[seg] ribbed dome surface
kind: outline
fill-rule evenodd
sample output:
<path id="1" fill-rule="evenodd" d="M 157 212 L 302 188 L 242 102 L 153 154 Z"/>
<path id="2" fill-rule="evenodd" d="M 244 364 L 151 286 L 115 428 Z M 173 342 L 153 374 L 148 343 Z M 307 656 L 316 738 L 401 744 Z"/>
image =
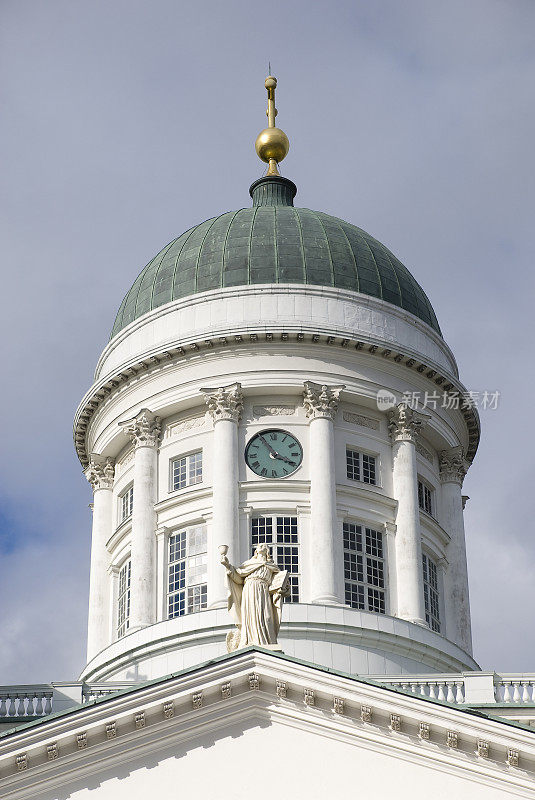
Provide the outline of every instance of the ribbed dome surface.
<path id="1" fill-rule="evenodd" d="M 142 271 L 125 297 L 118 312 L 112 332 L 112 337 L 131 322 L 153 309 L 180 298 L 217 288 L 262 284 L 305 284 L 335 287 L 382 299 L 417 316 L 440 334 L 439 324 L 427 296 L 403 264 L 381 243 L 357 227 L 327 214 L 287 205 L 257 205 L 210 219 L 190 229 L 166 246 Z"/>

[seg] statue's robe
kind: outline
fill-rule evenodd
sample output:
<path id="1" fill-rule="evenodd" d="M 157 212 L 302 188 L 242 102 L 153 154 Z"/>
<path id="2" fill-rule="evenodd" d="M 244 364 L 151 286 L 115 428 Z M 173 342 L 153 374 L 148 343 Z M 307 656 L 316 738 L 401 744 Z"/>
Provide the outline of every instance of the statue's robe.
<path id="1" fill-rule="evenodd" d="M 233 611 L 240 633 L 239 648 L 254 644 L 263 645 L 273 645 L 277 643 L 277 637 L 280 626 L 282 598 L 289 590 L 289 583 L 287 571 L 283 571 L 272 561 L 267 562 L 254 557 L 247 561 L 240 567 L 231 567 L 227 572 L 228 594 L 228 608 Z"/>

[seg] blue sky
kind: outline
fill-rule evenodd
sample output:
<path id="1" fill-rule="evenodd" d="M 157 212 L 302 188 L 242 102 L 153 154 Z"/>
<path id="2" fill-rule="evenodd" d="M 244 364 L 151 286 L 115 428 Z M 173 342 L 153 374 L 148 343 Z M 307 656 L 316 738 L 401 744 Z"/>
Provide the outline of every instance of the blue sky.
<path id="1" fill-rule="evenodd" d="M 0 230 L 2 245 L 2 429 L 0 451 L 0 604 L 3 610 L 3 645 L 0 655 L 0 683 L 74 679 L 83 665 L 87 606 L 91 494 L 72 448 L 71 427 L 74 410 L 88 386 L 122 298 L 141 268 L 168 241 L 205 218 L 249 204 L 248 187 L 263 172 L 252 145 L 265 120 L 264 79 L 269 59 L 278 78 L 278 119 L 292 146 L 282 170 L 298 184 L 297 204 L 331 213 L 362 227 L 385 243 L 407 266 L 428 293 L 468 389 L 501 391 L 499 410 L 482 412 L 482 445 L 463 489 L 471 497 L 466 514 L 475 650 L 482 667 L 521 672 L 535 669 L 531 611 L 535 604 L 532 511 L 533 424 L 532 313 L 534 281 L 533 188 L 535 5 L 531 2 L 407 0 L 254 3 L 117 0 L 4 0 L 0 8 L 0 87 L 4 112 L 1 128 Z"/>

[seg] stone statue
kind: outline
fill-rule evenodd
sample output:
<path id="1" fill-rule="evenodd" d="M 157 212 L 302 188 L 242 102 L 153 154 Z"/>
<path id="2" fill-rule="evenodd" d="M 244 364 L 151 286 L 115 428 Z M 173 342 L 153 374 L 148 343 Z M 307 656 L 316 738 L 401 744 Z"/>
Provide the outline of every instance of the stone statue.
<path id="1" fill-rule="evenodd" d="M 253 557 L 243 563 L 241 567 L 233 567 L 227 558 L 228 546 L 220 545 L 221 563 L 226 568 L 228 589 L 228 610 L 232 611 L 237 625 L 237 630 L 227 635 L 227 648 L 228 652 L 254 644 L 275 650 L 281 649 L 276 640 L 280 626 L 282 599 L 290 593 L 290 585 L 287 570 L 282 570 L 274 563 L 269 545 L 261 544 L 256 547 Z"/>

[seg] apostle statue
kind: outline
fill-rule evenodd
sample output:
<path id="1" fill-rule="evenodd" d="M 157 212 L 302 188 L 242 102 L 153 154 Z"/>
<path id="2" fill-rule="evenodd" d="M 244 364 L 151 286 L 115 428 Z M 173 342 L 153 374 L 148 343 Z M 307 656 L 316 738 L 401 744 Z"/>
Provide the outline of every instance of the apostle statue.
<path id="1" fill-rule="evenodd" d="M 282 599 L 290 593 L 288 571 L 279 569 L 273 560 L 268 544 L 259 544 L 255 549 L 253 557 L 245 562 L 239 567 L 232 566 L 227 557 L 228 546 L 220 545 L 221 563 L 226 568 L 228 589 L 228 609 L 233 613 L 238 629 L 227 635 L 227 648 L 228 652 L 254 644 L 276 650 L 282 649 L 276 642 L 280 626 Z"/>

